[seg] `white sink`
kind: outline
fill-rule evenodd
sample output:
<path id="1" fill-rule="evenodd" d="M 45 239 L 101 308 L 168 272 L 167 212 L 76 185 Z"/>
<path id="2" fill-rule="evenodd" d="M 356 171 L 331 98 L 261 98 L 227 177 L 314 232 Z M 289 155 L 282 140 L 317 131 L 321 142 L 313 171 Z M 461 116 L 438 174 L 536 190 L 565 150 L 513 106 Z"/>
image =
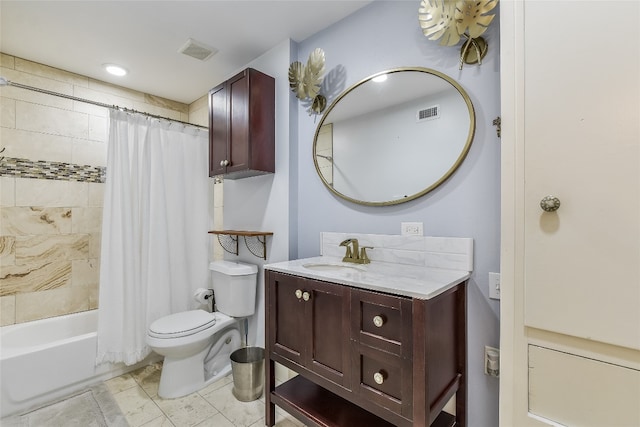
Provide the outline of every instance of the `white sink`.
<path id="1" fill-rule="evenodd" d="M 321 263 L 308 263 L 301 266 L 310 270 L 330 272 L 349 271 L 358 271 L 362 272 L 366 270 L 357 266 L 353 266 L 341 264 Z"/>

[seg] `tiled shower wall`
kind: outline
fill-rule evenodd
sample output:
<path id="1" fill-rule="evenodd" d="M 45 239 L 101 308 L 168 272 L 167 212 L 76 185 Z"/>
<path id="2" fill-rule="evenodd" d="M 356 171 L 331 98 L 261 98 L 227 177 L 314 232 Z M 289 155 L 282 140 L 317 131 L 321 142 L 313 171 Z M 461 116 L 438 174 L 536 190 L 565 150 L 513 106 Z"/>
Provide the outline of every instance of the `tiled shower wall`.
<path id="1" fill-rule="evenodd" d="M 102 175 L 106 164 L 108 109 L 12 87 L 1 87 L 0 92 L 0 148 L 5 148 L 0 166 L 0 325 L 5 325 L 87 310 L 98 307 L 98 286 L 103 193 Z M 193 123 L 207 124 L 206 97 L 195 102 L 191 106 L 123 88 L 5 54 L 0 54 L 0 75 L 11 81 L 113 105 L 116 105 L 188 122 L 193 112 Z"/>

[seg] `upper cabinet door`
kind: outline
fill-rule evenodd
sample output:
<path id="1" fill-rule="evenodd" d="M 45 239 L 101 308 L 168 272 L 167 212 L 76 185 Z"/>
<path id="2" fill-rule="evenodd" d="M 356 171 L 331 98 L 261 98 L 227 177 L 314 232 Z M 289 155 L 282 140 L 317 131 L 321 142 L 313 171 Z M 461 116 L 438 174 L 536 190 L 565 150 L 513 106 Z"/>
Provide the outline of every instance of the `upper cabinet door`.
<path id="1" fill-rule="evenodd" d="M 524 154 L 525 324 L 531 327 L 640 350 L 640 58 L 639 3 L 634 1 L 590 2 L 554 2 L 526 1 L 524 8 Z M 541 199 L 549 195 L 558 197 L 560 208 L 553 212 L 544 212 L 540 206 Z"/>
<path id="2" fill-rule="evenodd" d="M 227 85 L 228 91 L 229 126 L 228 145 L 228 152 L 227 156 L 230 161 L 227 167 L 227 173 L 235 172 L 245 170 L 249 168 L 249 146 L 251 142 L 249 104 L 250 100 L 249 93 L 250 89 L 249 86 L 250 80 L 247 72 L 243 72 L 228 81 Z"/>
<path id="3" fill-rule="evenodd" d="M 228 147 L 228 131 L 229 127 L 227 109 L 227 93 L 226 84 L 221 84 L 209 92 L 209 138 L 210 142 L 209 147 L 209 176 L 223 175 L 226 171 L 224 162 L 227 157 Z"/>
<path id="4" fill-rule="evenodd" d="M 215 88 L 209 92 L 210 152 L 210 176 L 222 175 L 228 179 L 241 178 L 275 172 L 275 82 L 273 78 L 256 70 L 248 68 Z"/>

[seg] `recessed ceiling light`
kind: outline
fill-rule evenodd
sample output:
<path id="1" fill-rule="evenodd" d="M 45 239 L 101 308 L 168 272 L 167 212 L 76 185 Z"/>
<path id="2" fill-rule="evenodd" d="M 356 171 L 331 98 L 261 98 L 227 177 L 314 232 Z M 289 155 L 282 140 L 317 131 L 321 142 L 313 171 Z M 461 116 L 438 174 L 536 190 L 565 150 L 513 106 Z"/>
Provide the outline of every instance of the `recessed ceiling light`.
<path id="1" fill-rule="evenodd" d="M 383 74 L 373 78 L 372 80 L 375 82 L 383 82 L 387 80 L 387 74 Z"/>
<path id="2" fill-rule="evenodd" d="M 128 72 L 126 69 L 120 66 L 113 64 L 103 64 L 103 66 L 107 72 L 113 75 L 118 76 L 123 76 L 127 74 Z"/>

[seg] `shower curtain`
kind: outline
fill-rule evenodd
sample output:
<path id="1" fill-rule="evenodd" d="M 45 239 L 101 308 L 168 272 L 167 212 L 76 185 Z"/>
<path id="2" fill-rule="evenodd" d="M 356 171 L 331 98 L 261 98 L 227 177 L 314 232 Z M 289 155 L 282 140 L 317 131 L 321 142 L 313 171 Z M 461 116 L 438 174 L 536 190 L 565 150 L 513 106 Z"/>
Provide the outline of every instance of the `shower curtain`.
<path id="1" fill-rule="evenodd" d="M 207 199 L 208 177 L 208 159 L 207 132 L 194 127 L 149 118 L 112 109 L 110 116 L 108 151 L 103 215 L 100 269 L 98 339 L 96 364 L 107 362 L 123 362 L 128 365 L 138 362 L 151 352 L 145 340 L 148 327 L 157 318 L 176 312 L 188 310 L 192 304 L 194 290 L 200 287 L 208 288 L 208 204 Z"/>

